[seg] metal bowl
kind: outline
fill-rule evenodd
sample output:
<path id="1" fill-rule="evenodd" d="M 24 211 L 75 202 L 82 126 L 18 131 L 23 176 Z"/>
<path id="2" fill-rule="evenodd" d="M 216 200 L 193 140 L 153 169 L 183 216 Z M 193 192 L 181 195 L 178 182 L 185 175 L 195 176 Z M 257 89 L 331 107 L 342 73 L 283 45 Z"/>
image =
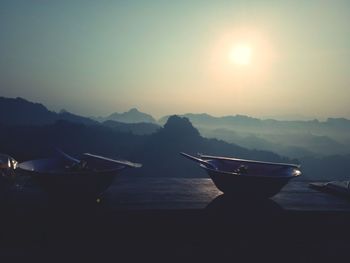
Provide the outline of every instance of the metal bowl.
<path id="1" fill-rule="evenodd" d="M 131 163 L 126 161 L 114 160 L 99 156 L 88 154 L 84 154 L 82 159 L 78 160 L 68 156 L 44 159 L 32 160 L 20 163 L 18 166 L 17 172 L 23 175 L 27 175 L 32 177 L 32 179 L 53 197 L 63 199 L 70 198 L 78 199 L 95 198 L 102 194 L 113 182 L 118 173 L 128 167 L 139 167 L 142 165 Z"/>
<path id="2" fill-rule="evenodd" d="M 252 160 L 248 160 L 233 158 L 203 155 L 200 155 L 200 158 L 183 153 L 180 154 L 191 160 L 198 162 L 201 168 L 204 168 L 218 189 L 228 195 L 232 196 L 243 197 L 251 199 L 264 198 L 268 198 L 276 195 L 291 179 L 301 175 L 300 166 L 293 164 L 280 163 L 264 162 Z"/>

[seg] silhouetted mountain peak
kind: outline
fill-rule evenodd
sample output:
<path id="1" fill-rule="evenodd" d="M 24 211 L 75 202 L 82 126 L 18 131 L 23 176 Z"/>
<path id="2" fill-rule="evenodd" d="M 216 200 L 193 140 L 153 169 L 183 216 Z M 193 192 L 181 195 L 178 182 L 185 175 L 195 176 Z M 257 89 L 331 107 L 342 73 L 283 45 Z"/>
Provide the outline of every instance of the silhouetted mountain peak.
<path id="1" fill-rule="evenodd" d="M 56 115 L 56 113 L 49 111 L 46 107 L 39 103 L 30 102 L 22 98 L 16 97 L 18 98 L 10 98 L 0 97 L 0 122 L 4 124 L 14 125 L 19 124 L 40 124 L 44 123 L 53 122 Z"/>
<path id="2" fill-rule="evenodd" d="M 40 125 L 51 124 L 59 120 L 65 120 L 73 122 L 88 124 L 96 124 L 96 122 L 88 118 L 76 115 L 69 112 L 65 110 L 62 110 L 58 113 L 48 110 L 45 106 L 39 103 L 34 103 L 26 100 L 22 98 L 10 98 L 0 97 L 0 123 L 8 125 Z"/>
<path id="3" fill-rule="evenodd" d="M 171 135 L 182 137 L 189 136 L 191 137 L 196 136 L 200 136 L 200 135 L 197 129 L 193 127 L 192 123 L 190 122 L 188 118 L 184 117 L 180 117 L 176 115 L 174 115 L 169 117 L 165 125 L 164 126 L 163 132 L 164 132 Z"/>
<path id="4" fill-rule="evenodd" d="M 38 111 L 48 111 L 48 109 L 43 105 L 44 104 L 31 102 L 25 99 L 20 97 L 12 98 L 0 97 L 0 104 L 3 105 L 5 106 L 3 107 L 14 107 L 19 110 L 22 110 L 17 108 L 29 108 L 34 109 Z"/>
<path id="5" fill-rule="evenodd" d="M 151 115 L 141 112 L 136 108 L 131 108 L 129 111 L 121 113 L 116 112 L 111 114 L 103 120 L 110 120 L 127 123 L 132 123 L 149 122 L 154 123 L 156 122 L 154 118 Z"/>
<path id="6" fill-rule="evenodd" d="M 127 112 L 132 113 L 140 113 L 140 111 L 136 108 L 132 108 Z"/>

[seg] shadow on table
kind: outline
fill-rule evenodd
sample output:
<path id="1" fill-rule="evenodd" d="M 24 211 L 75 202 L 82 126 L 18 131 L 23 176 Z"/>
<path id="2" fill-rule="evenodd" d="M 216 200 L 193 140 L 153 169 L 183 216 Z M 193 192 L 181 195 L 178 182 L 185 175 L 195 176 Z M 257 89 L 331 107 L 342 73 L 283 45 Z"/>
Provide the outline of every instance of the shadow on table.
<path id="1" fill-rule="evenodd" d="M 247 199 L 240 197 L 234 197 L 227 195 L 223 194 L 218 196 L 207 205 L 206 210 L 209 212 L 239 215 L 256 214 L 263 215 L 280 214 L 284 211 L 282 207 L 274 201 L 270 199 L 258 199 L 260 200 L 252 199 Z"/>

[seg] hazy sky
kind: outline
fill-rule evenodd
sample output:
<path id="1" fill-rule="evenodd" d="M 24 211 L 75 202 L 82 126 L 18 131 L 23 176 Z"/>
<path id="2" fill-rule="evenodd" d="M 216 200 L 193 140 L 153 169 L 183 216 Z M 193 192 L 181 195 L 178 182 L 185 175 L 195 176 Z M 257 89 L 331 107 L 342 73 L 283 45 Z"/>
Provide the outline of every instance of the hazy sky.
<path id="1" fill-rule="evenodd" d="M 335 116 L 350 117 L 350 1 L 179 1 L 92 1 L 0 0 L 0 95 L 10 97 L 19 96 L 42 103 L 54 110 L 65 109 L 82 115 L 103 115 L 136 107 L 157 117 L 171 113 L 206 112 L 215 115 L 244 114 L 256 116 L 299 115 L 322 117 Z"/>

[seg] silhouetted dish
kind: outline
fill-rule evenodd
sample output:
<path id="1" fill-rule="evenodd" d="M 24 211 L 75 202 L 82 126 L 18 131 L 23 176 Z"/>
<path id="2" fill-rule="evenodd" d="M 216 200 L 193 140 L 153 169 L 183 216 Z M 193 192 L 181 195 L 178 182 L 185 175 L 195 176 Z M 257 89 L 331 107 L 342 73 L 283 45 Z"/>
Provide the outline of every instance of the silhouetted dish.
<path id="1" fill-rule="evenodd" d="M 134 168 L 141 167 L 141 164 L 133 163 L 126 161 L 111 159 L 96 155 L 85 153 L 80 160 L 74 158 L 62 152 L 60 156 L 52 158 L 32 160 L 20 163 L 16 171 L 23 175 L 28 175 L 50 194 L 56 197 L 82 198 L 91 197 L 96 197 L 104 192 L 112 183 L 116 175 L 126 168 Z"/>
<path id="2" fill-rule="evenodd" d="M 215 213 L 222 213 L 226 215 L 231 215 L 236 218 L 239 216 L 246 218 L 247 214 L 263 216 L 262 215 L 270 216 L 268 215 L 282 213 L 284 209 L 280 205 L 271 199 L 267 198 L 262 198 L 258 200 L 244 199 L 244 200 L 237 198 L 233 198 L 230 195 L 222 194 L 218 196 L 207 205 L 206 209 Z"/>
<path id="3" fill-rule="evenodd" d="M 243 196 L 247 198 L 268 198 L 273 196 L 279 192 L 288 182 L 291 179 L 301 175 L 300 165 L 292 164 L 265 162 L 233 158 L 213 156 L 203 155 L 199 155 L 199 157 L 195 157 L 185 153 L 180 154 L 193 161 L 198 162 L 201 168 L 205 169 L 217 188 L 227 195 L 236 196 Z"/>
<path id="4" fill-rule="evenodd" d="M 15 175 L 14 170 L 17 166 L 17 162 L 15 159 L 8 155 L 4 154 L 0 154 L 0 192 L 2 193 L 8 190 L 15 182 Z"/>

